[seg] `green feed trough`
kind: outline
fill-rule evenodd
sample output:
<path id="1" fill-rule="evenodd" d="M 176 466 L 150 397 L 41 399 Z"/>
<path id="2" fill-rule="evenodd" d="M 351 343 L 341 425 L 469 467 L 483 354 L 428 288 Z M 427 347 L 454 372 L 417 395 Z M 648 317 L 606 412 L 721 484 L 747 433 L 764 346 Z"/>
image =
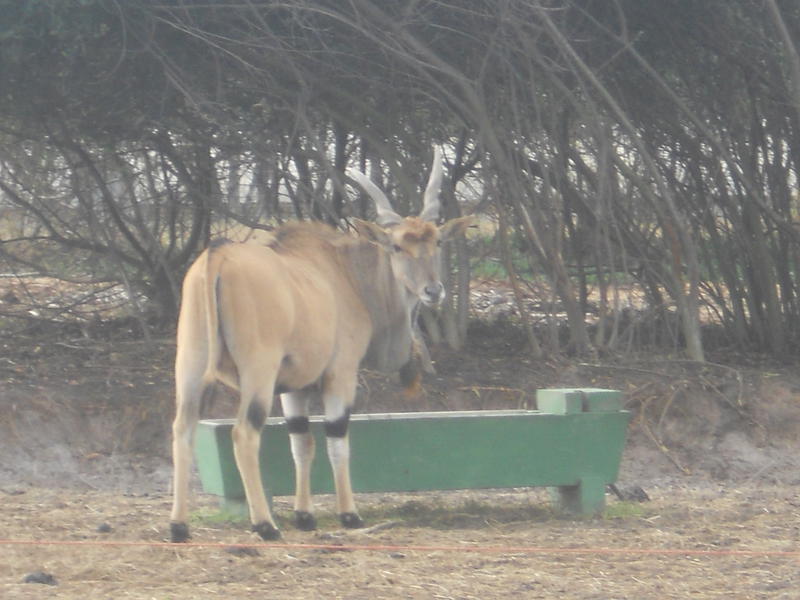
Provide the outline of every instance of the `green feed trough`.
<path id="1" fill-rule="evenodd" d="M 369 414 L 352 416 L 350 427 L 351 475 L 355 493 L 547 486 L 553 489 L 560 508 L 580 514 L 593 514 L 604 508 L 605 486 L 616 481 L 630 413 L 622 409 L 621 393 L 613 390 L 588 388 L 538 390 L 536 411 L 518 410 Z M 233 420 L 201 420 L 196 436 L 195 453 L 202 485 L 205 492 L 220 496 L 225 504 L 236 505 L 244 501 L 244 491 L 234 459 L 231 436 Z M 264 428 L 261 443 L 262 480 L 269 495 L 281 496 L 294 494 L 294 471 L 287 428 L 282 418 L 270 418 Z M 333 479 L 326 455 L 322 417 L 312 418 L 312 430 L 317 438 L 317 454 L 312 471 L 312 492 L 333 493 Z"/>

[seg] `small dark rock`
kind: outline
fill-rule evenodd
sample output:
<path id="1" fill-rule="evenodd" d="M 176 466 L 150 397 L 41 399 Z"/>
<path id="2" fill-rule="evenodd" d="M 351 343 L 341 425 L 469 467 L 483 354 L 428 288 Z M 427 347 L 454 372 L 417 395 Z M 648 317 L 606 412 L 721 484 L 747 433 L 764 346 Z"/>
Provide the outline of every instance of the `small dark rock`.
<path id="1" fill-rule="evenodd" d="M 618 499 L 622 501 L 639 502 L 647 502 L 651 499 L 644 489 L 637 485 L 634 485 L 628 488 L 620 488 L 613 483 L 608 485 L 609 490 L 616 495 Z"/>
<path id="2" fill-rule="evenodd" d="M 4 303 L 11 304 L 19 304 L 20 302 L 19 298 L 11 291 L 9 291 L 0 298 Z"/>
<path id="3" fill-rule="evenodd" d="M 29 583 L 51 585 L 58 585 L 58 583 L 54 576 L 48 573 L 41 571 L 36 571 L 25 576 L 22 583 Z"/>
<path id="4" fill-rule="evenodd" d="M 644 489 L 639 486 L 632 486 L 630 489 L 626 490 L 626 496 L 629 501 L 642 502 L 649 502 L 650 498 Z"/>
<path id="5" fill-rule="evenodd" d="M 97 532 L 100 533 L 111 533 L 113 530 L 112 526 L 107 523 L 101 523 L 97 528 Z"/>

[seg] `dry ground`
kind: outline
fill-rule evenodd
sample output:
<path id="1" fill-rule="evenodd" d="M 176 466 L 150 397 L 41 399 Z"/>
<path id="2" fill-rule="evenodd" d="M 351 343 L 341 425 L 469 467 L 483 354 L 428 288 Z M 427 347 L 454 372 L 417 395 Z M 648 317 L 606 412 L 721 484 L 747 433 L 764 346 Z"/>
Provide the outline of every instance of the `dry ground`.
<path id="1" fill-rule="evenodd" d="M 219 545 L 192 547 L 113 546 L 107 542 L 161 542 L 165 537 L 169 498 L 162 494 L 132 497 L 109 491 L 30 489 L 19 495 L 0 495 L 0 528 L 9 539 L 96 542 L 100 545 L 70 546 L 48 545 L 5 546 L 0 564 L 0 598 L 242 598 L 263 596 L 273 598 L 594 598 L 598 599 L 733 598 L 797 598 L 800 580 L 800 494 L 796 488 L 710 486 L 705 489 L 651 488 L 651 501 L 644 504 L 610 503 L 606 518 L 567 521 L 549 513 L 540 494 L 524 491 L 362 497 L 362 506 L 371 523 L 391 525 L 365 533 L 338 531 L 330 520 L 315 535 L 284 528 L 286 546 L 233 548 L 229 545 L 258 543 L 243 524 L 219 521 L 214 504 L 205 499 L 194 515 L 194 541 Z M 22 583 L 25 576 L 38 570 L 54 575 L 57 585 Z M 318 549 L 297 548 L 296 544 L 321 544 L 333 547 Z M 290 506 L 279 500 L 277 510 L 286 515 Z M 380 548 L 349 550 L 347 545 L 376 546 Z M 681 551 L 676 554 L 657 554 L 659 550 Z M 732 555 L 728 552 L 751 551 L 755 554 Z M 769 552 L 795 552 L 791 555 L 773 555 Z M 611 553 L 607 550 L 626 549 L 630 552 Z M 531 548 L 553 549 L 552 553 Z"/>
<path id="2" fill-rule="evenodd" d="M 652 499 L 645 503 L 621 502 L 611 495 L 603 518 L 570 520 L 551 513 L 543 490 L 487 491 L 416 495 L 359 495 L 362 512 L 374 530 L 342 533 L 329 515 L 315 535 L 284 528 L 286 546 L 231 551 L 230 545 L 256 542 L 244 524 L 227 521 L 207 496 L 194 504 L 194 542 L 221 544 L 198 547 L 112 545 L 107 542 L 162 542 L 169 514 L 169 426 L 172 409 L 172 343 L 167 339 L 147 345 L 116 332 L 64 330 L 0 341 L 0 539 L 99 542 L 105 545 L 4 544 L 0 550 L 0 598 L 246 598 L 258 593 L 274 598 L 500 598 L 513 594 L 522 598 L 800 598 L 800 556 L 800 526 L 800 377 L 795 364 L 775 365 L 737 357 L 713 357 L 713 364 L 698 365 L 660 356 L 586 363 L 572 361 L 536 363 L 525 357 L 519 335 L 511 330 L 475 330 L 463 353 L 434 352 L 438 374 L 427 378 L 425 396 L 412 401 L 403 397 L 391 380 L 366 372 L 361 381 L 358 411 L 439 410 L 533 407 L 537 387 L 592 386 L 622 389 L 634 416 L 620 474 L 620 488 L 643 487 Z M 222 391 L 213 416 L 230 415 L 232 396 Z M 22 582 L 38 570 L 54 576 L 56 585 Z M 319 517 L 331 511 L 331 498 L 319 500 Z M 288 498 L 277 501 L 278 514 L 289 514 Z M 311 543 L 341 547 L 308 549 L 296 545 Z M 348 550 L 351 544 L 381 548 Z"/>

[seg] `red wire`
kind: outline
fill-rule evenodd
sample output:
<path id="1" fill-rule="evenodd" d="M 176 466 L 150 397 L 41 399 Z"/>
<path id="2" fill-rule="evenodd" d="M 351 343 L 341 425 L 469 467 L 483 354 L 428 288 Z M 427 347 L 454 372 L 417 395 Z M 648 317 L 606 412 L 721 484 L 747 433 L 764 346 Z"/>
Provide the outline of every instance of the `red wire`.
<path id="1" fill-rule="evenodd" d="M 238 548 L 300 550 L 410 552 L 451 552 L 501 554 L 623 555 L 707 556 L 800 558 L 800 551 L 756 550 L 713 550 L 662 548 L 572 548 L 521 546 L 475 546 L 419 545 L 315 544 L 287 543 L 240 543 L 194 542 L 183 543 L 134 541 L 92 540 L 32 540 L 0 539 L 0 546 L 67 546 L 102 547 L 107 546 L 169 548 L 176 550 L 187 548 Z"/>

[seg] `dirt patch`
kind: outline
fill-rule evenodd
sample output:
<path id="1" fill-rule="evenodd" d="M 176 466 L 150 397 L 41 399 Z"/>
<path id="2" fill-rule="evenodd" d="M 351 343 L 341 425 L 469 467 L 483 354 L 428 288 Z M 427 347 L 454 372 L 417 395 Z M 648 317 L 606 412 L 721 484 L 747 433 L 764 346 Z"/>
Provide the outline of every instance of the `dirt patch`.
<path id="1" fill-rule="evenodd" d="M 497 324 L 493 330 L 481 325 L 471 332 L 469 346 L 459 353 L 434 348 L 436 375 L 426 376 L 421 397 L 408 399 L 393 379 L 374 372 L 361 372 L 356 412 L 535 408 L 535 389 L 547 387 L 593 386 L 623 390 L 627 407 L 634 412 L 620 478 L 623 483 L 645 484 L 683 479 L 787 484 L 800 483 L 800 456 L 796 451 L 796 440 L 800 438 L 800 375 L 794 368 L 770 364 L 706 364 L 642 357 L 635 361 L 606 360 L 596 363 L 569 361 L 536 362 L 525 355 L 523 335 L 512 328 Z M 173 410 L 173 376 L 174 344 L 170 338 L 148 342 L 131 339 L 118 331 L 88 339 L 82 330 L 65 327 L 57 332 L 4 341 L 0 369 L 4 381 L 0 396 L 0 450 L 5 458 L 0 465 L 0 487 L 38 485 L 157 491 L 168 486 L 170 427 Z M 221 388 L 207 417 L 231 416 L 235 412 L 236 396 Z M 280 414 L 279 402 L 273 412 Z"/>
<path id="2" fill-rule="evenodd" d="M 0 469 L 0 486 L 28 485 L 80 486 L 92 488 L 133 487 L 149 480 L 153 470 L 160 470 L 169 445 L 165 426 L 171 419 L 170 381 L 173 346 L 170 342 L 145 344 L 128 338 L 102 340 L 73 337 L 76 332 L 67 327 L 59 336 L 23 337 L 3 342 L 0 363 L 3 385 L 0 391 L 0 451 L 4 456 Z"/>

